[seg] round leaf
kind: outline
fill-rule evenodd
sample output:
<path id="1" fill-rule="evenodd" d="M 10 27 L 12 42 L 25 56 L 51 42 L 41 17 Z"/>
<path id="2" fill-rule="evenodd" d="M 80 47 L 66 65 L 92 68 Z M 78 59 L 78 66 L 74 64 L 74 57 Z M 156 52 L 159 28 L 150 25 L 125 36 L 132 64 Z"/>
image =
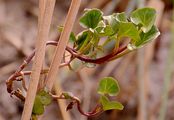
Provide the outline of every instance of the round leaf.
<path id="1" fill-rule="evenodd" d="M 131 13 L 131 17 L 130 18 L 133 23 L 137 25 L 141 25 L 142 27 L 141 26 L 142 31 L 146 33 L 147 32 L 149 31 L 154 24 L 156 16 L 156 12 L 155 9 L 151 8 L 140 8 L 142 9 L 138 9 L 134 11 Z"/>
<path id="2" fill-rule="evenodd" d="M 85 28 L 92 28 L 92 29 L 96 28 L 98 24 L 102 19 L 102 17 L 103 13 L 98 9 L 87 9 L 83 16 L 80 18 L 80 25 Z"/>
<path id="3" fill-rule="evenodd" d="M 117 95 L 119 91 L 119 87 L 118 83 L 114 78 L 110 77 L 106 77 L 102 79 L 99 84 L 98 91 L 99 94 L 103 95 L 107 94 L 111 96 L 116 96 Z"/>

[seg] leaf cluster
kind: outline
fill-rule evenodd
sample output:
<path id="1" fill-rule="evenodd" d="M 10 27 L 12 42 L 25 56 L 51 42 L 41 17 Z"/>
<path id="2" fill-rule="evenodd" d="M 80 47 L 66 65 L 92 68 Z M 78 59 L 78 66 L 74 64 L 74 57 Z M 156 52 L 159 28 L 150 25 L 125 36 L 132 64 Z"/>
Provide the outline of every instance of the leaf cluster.
<path id="1" fill-rule="evenodd" d="M 138 9 L 134 11 L 128 17 L 124 12 L 120 13 L 113 13 L 112 15 L 104 16 L 102 12 L 98 9 L 94 8 L 95 9 L 86 9 L 84 13 L 80 19 L 80 24 L 85 30 L 76 35 L 76 37 L 74 33 L 71 34 L 70 39 L 74 41 L 74 48 L 81 54 L 87 55 L 90 57 L 96 58 L 97 54 L 93 54 L 93 53 L 97 53 L 98 50 L 104 51 L 104 46 L 106 46 L 110 41 L 114 41 L 115 43 L 115 47 L 113 51 L 118 49 L 119 45 L 119 43 L 124 42 L 124 37 L 130 38 L 129 39 L 129 43 L 127 44 L 127 48 L 131 51 L 135 49 L 137 49 L 143 46 L 147 43 L 153 40 L 157 37 L 158 37 L 160 33 L 158 29 L 154 24 L 156 16 L 156 12 L 155 9 L 151 8 L 144 8 Z M 105 38 L 105 40 L 102 39 Z"/>
<path id="2" fill-rule="evenodd" d="M 126 45 L 126 50 L 131 51 L 140 48 L 151 41 L 158 37 L 160 33 L 158 29 L 154 24 L 156 17 L 156 11 L 152 8 L 143 8 L 133 11 L 128 17 L 124 12 L 120 13 L 115 13 L 111 15 L 105 16 L 103 14 L 99 9 L 86 9 L 84 13 L 80 19 L 80 25 L 85 29 L 76 36 L 72 31 L 70 37 L 70 41 L 73 41 L 74 45 L 73 49 L 69 50 L 72 54 L 81 60 L 88 61 L 94 61 L 93 59 L 97 59 L 98 51 L 105 51 L 105 47 L 109 42 L 114 41 L 114 48 L 110 54 L 98 60 L 92 63 L 99 63 L 103 60 L 106 60 L 107 57 L 112 57 L 111 60 L 114 58 L 118 58 L 117 54 L 116 54 L 120 47 L 120 43 L 123 43 L 125 37 L 129 39 L 129 41 Z M 80 100 L 71 94 L 69 93 L 62 93 L 63 99 L 69 99 L 73 101 L 68 105 L 67 110 L 71 109 L 77 103 L 77 107 L 82 114 L 87 116 L 91 116 L 102 111 L 114 109 L 122 110 L 124 108 L 122 104 L 116 101 L 111 101 L 109 97 L 117 96 L 120 90 L 118 83 L 114 78 L 110 77 L 105 77 L 100 81 L 98 89 L 98 93 L 100 94 L 100 98 L 99 102 L 102 106 L 101 110 L 100 107 L 92 112 L 87 114 L 82 111 L 80 107 Z M 50 104 L 52 100 L 51 96 L 47 90 L 42 90 L 37 93 L 34 104 L 33 111 L 33 115 L 41 115 L 44 111 L 44 107 Z M 59 27 L 59 31 L 62 31 L 63 27 Z M 120 56 L 124 55 L 129 52 L 122 53 Z M 87 58 L 93 58 L 92 60 Z M 125 48 L 124 50 L 120 52 L 124 52 Z"/>

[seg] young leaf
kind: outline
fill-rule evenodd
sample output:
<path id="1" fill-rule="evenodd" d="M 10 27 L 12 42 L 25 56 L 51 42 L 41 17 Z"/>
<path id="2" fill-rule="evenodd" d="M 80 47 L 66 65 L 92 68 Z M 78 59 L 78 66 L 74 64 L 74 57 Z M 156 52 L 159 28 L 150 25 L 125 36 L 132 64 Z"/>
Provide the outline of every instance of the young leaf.
<path id="1" fill-rule="evenodd" d="M 42 90 L 38 92 L 37 96 L 40 97 L 40 100 L 42 104 L 46 106 L 47 105 L 48 105 L 52 102 L 52 98 L 50 94 L 44 90 Z"/>
<path id="2" fill-rule="evenodd" d="M 36 115 L 40 115 L 44 113 L 44 105 L 42 104 L 40 96 L 36 96 L 34 103 L 34 104 L 33 108 L 32 113 Z"/>
<path id="3" fill-rule="evenodd" d="M 97 33 L 98 31 L 99 36 L 102 36 L 100 37 L 105 36 L 112 36 L 115 32 L 110 25 L 106 25 L 105 27 L 100 27 L 96 28 Z"/>
<path id="4" fill-rule="evenodd" d="M 111 15 L 107 16 L 103 16 L 103 19 L 107 21 L 110 26 L 112 27 L 113 31 L 117 32 L 119 28 L 119 23 L 122 22 L 128 22 L 126 14 L 123 12 L 121 13 L 115 13 Z"/>
<path id="5" fill-rule="evenodd" d="M 119 24 L 115 17 L 116 15 L 117 14 L 113 14 L 108 16 L 102 16 L 104 17 L 102 18 L 108 22 L 108 26 L 109 24 L 115 32 L 115 34 L 118 30 L 119 26 Z"/>
<path id="6" fill-rule="evenodd" d="M 102 79 L 99 84 L 98 91 L 99 94 L 103 95 L 107 94 L 111 96 L 116 96 L 118 93 L 120 89 L 119 88 L 118 82 L 113 78 L 111 77 L 106 77 Z"/>
<path id="7" fill-rule="evenodd" d="M 123 110 L 124 106 L 119 102 L 115 101 L 109 101 L 109 99 L 105 96 L 101 96 L 100 101 L 100 102 L 102 105 L 104 111 L 109 110 L 115 109 L 119 110 Z"/>
<path id="8" fill-rule="evenodd" d="M 117 13 L 116 16 L 116 20 L 120 22 L 128 22 L 126 14 L 123 12 L 121 13 Z"/>
<path id="9" fill-rule="evenodd" d="M 160 34 L 160 33 L 156 26 L 152 26 L 151 30 L 148 32 L 147 33 L 141 32 L 140 35 L 141 40 L 135 42 L 134 45 L 137 47 L 141 47 L 145 44 L 157 38 Z"/>
<path id="10" fill-rule="evenodd" d="M 141 28 L 144 33 L 146 33 L 150 30 L 153 25 L 155 21 L 156 16 L 156 12 L 155 9 L 151 8 L 141 8 L 143 9 L 138 9 L 132 12 L 130 18 L 131 20 L 134 24 L 142 26 Z"/>
<path id="11" fill-rule="evenodd" d="M 133 23 L 129 22 L 125 23 L 126 22 L 121 22 L 119 23 L 120 25 L 119 24 L 118 38 L 124 37 L 128 37 L 132 39 L 132 41 L 135 41 L 133 42 L 138 41 L 140 40 L 140 38 L 139 33 L 137 29 Z"/>
<path id="12" fill-rule="evenodd" d="M 98 9 L 88 9 L 80 19 L 80 25 L 85 28 L 92 28 L 92 29 L 96 28 L 98 24 L 102 19 L 102 17 L 103 13 Z"/>

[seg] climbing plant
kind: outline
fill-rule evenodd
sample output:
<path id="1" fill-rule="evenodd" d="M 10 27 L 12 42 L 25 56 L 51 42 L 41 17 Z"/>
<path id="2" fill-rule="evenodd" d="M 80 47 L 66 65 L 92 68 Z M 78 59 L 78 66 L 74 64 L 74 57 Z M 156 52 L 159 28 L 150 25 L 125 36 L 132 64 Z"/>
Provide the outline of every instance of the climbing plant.
<path id="1" fill-rule="evenodd" d="M 102 11 L 94 8 L 95 9 L 85 9 L 84 13 L 81 17 L 79 23 L 85 29 L 76 35 L 72 31 L 69 40 L 73 43 L 73 47 L 66 46 L 66 51 L 70 53 L 69 61 L 63 61 L 60 67 L 68 66 L 72 70 L 71 63 L 77 59 L 82 61 L 83 65 L 87 67 L 91 64 L 93 65 L 106 63 L 112 61 L 140 48 L 158 37 L 160 33 L 158 29 L 154 24 L 156 16 L 156 11 L 152 8 L 143 8 L 133 11 L 128 17 L 124 12 L 120 13 L 113 13 L 112 15 L 104 16 Z M 91 112 L 84 112 L 81 108 L 81 102 L 79 98 L 75 96 L 70 92 L 64 92 L 58 96 L 53 94 L 45 87 L 37 92 L 35 99 L 32 115 L 32 119 L 37 119 L 37 115 L 40 115 L 44 113 L 44 110 L 47 105 L 51 104 L 52 99 L 66 99 L 70 101 L 66 109 L 69 110 L 73 108 L 76 105 L 79 112 L 83 115 L 90 117 L 101 113 L 104 111 L 114 109 L 121 110 L 125 107 L 119 102 L 110 100 L 110 96 L 117 96 L 120 90 L 117 80 L 111 77 L 106 77 L 101 79 L 98 85 L 98 90 L 96 91 L 100 96 L 97 104 Z M 24 61 L 21 66 L 17 69 L 15 73 L 11 75 L 7 81 L 6 80 L 7 90 L 11 96 L 15 96 L 21 100 L 21 101 L 25 101 L 25 96 L 20 89 L 15 90 L 13 87 L 13 81 L 22 81 L 22 86 L 27 93 L 27 88 L 25 84 L 25 75 L 30 75 L 32 71 L 24 71 L 23 69 L 30 63 L 32 59 L 35 55 L 35 49 Z M 56 46 L 58 42 L 54 41 L 49 41 L 45 44 L 49 45 Z M 43 69 L 40 74 L 43 74 L 47 75 L 49 69 Z M 60 26 L 58 31 L 62 32 L 63 26 Z M 108 48 L 108 44 L 112 43 L 112 45 Z"/>

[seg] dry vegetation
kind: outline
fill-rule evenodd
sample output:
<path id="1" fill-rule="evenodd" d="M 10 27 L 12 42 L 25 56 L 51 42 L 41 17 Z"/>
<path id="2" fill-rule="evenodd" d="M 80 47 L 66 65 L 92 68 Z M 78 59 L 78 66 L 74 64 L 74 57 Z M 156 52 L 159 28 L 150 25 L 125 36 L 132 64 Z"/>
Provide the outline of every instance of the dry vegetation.
<path id="1" fill-rule="evenodd" d="M 83 109 L 86 111 L 90 110 L 95 104 L 98 97 L 95 93 L 98 80 L 106 76 L 111 76 L 117 78 L 121 88 L 121 92 L 117 98 L 125 107 L 123 111 L 108 111 L 103 113 L 99 116 L 92 118 L 87 118 L 79 114 L 75 108 L 65 113 L 66 104 L 65 101 L 56 101 L 47 108 L 45 114 L 39 119 L 48 120 L 118 120 L 158 120 L 162 101 L 161 97 L 164 84 L 165 74 L 167 63 L 169 49 L 173 39 L 174 39 L 171 28 L 172 24 L 172 2 L 169 0 L 145 0 L 145 6 L 150 6 L 154 8 L 158 11 L 156 24 L 159 28 L 161 32 L 161 36 L 154 42 L 137 52 L 134 52 L 120 59 L 106 64 L 98 65 L 94 68 L 75 69 L 75 72 L 69 71 L 68 67 L 61 68 L 59 72 L 59 76 L 54 84 L 55 93 L 59 94 L 63 91 L 71 91 L 82 100 Z M 22 62 L 24 58 L 30 54 L 34 50 L 37 33 L 37 18 L 39 11 L 38 2 L 35 0 L 0 0 L 0 120 L 19 120 L 21 117 L 23 106 L 19 100 L 14 97 L 13 100 L 7 92 L 5 82 L 8 77 L 15 71 Z M 84 8 L 100 8 L 106 15 L 115 12 L 125 11 L 128 13 L 132 10 L 138 7 L 137 3 L 133 0 L 82 0 L 82 1 L 78 15 L 78 19 Z M 57 0 L 56 2 L 48 40 L 57 40 L 60 36 L 56 26 L 64 24 L 65 20 L 70 4 L 70 0 Z M 169 88 L 169 98 L 167 105 L 166 120 L 173 120 L 174 118 L 174 74 L 172 74 L 171 82 Z M 46 50 L 45 60 L 43 64 L 47 67 L 51 62 L 55 48 L 48 47 Z M 79 25 L 77 19 L 72 30 L 76 33 L 82 29 Z M 15 87 L 21 88 L 21 85 L 16 82 Z M 174 64 L 170 64 L 171 68 L 174 68 Z M 27 69 L 32 67 L 31 63 L 27 68 Z M 143 53 L 143 56 L 138 54 Z M 44 79 L 45 76 L 40 76 Z M 29 77 L 25 79 L 29 80 Z M 27 82 L 28 87 L 29 82 Z"/>

